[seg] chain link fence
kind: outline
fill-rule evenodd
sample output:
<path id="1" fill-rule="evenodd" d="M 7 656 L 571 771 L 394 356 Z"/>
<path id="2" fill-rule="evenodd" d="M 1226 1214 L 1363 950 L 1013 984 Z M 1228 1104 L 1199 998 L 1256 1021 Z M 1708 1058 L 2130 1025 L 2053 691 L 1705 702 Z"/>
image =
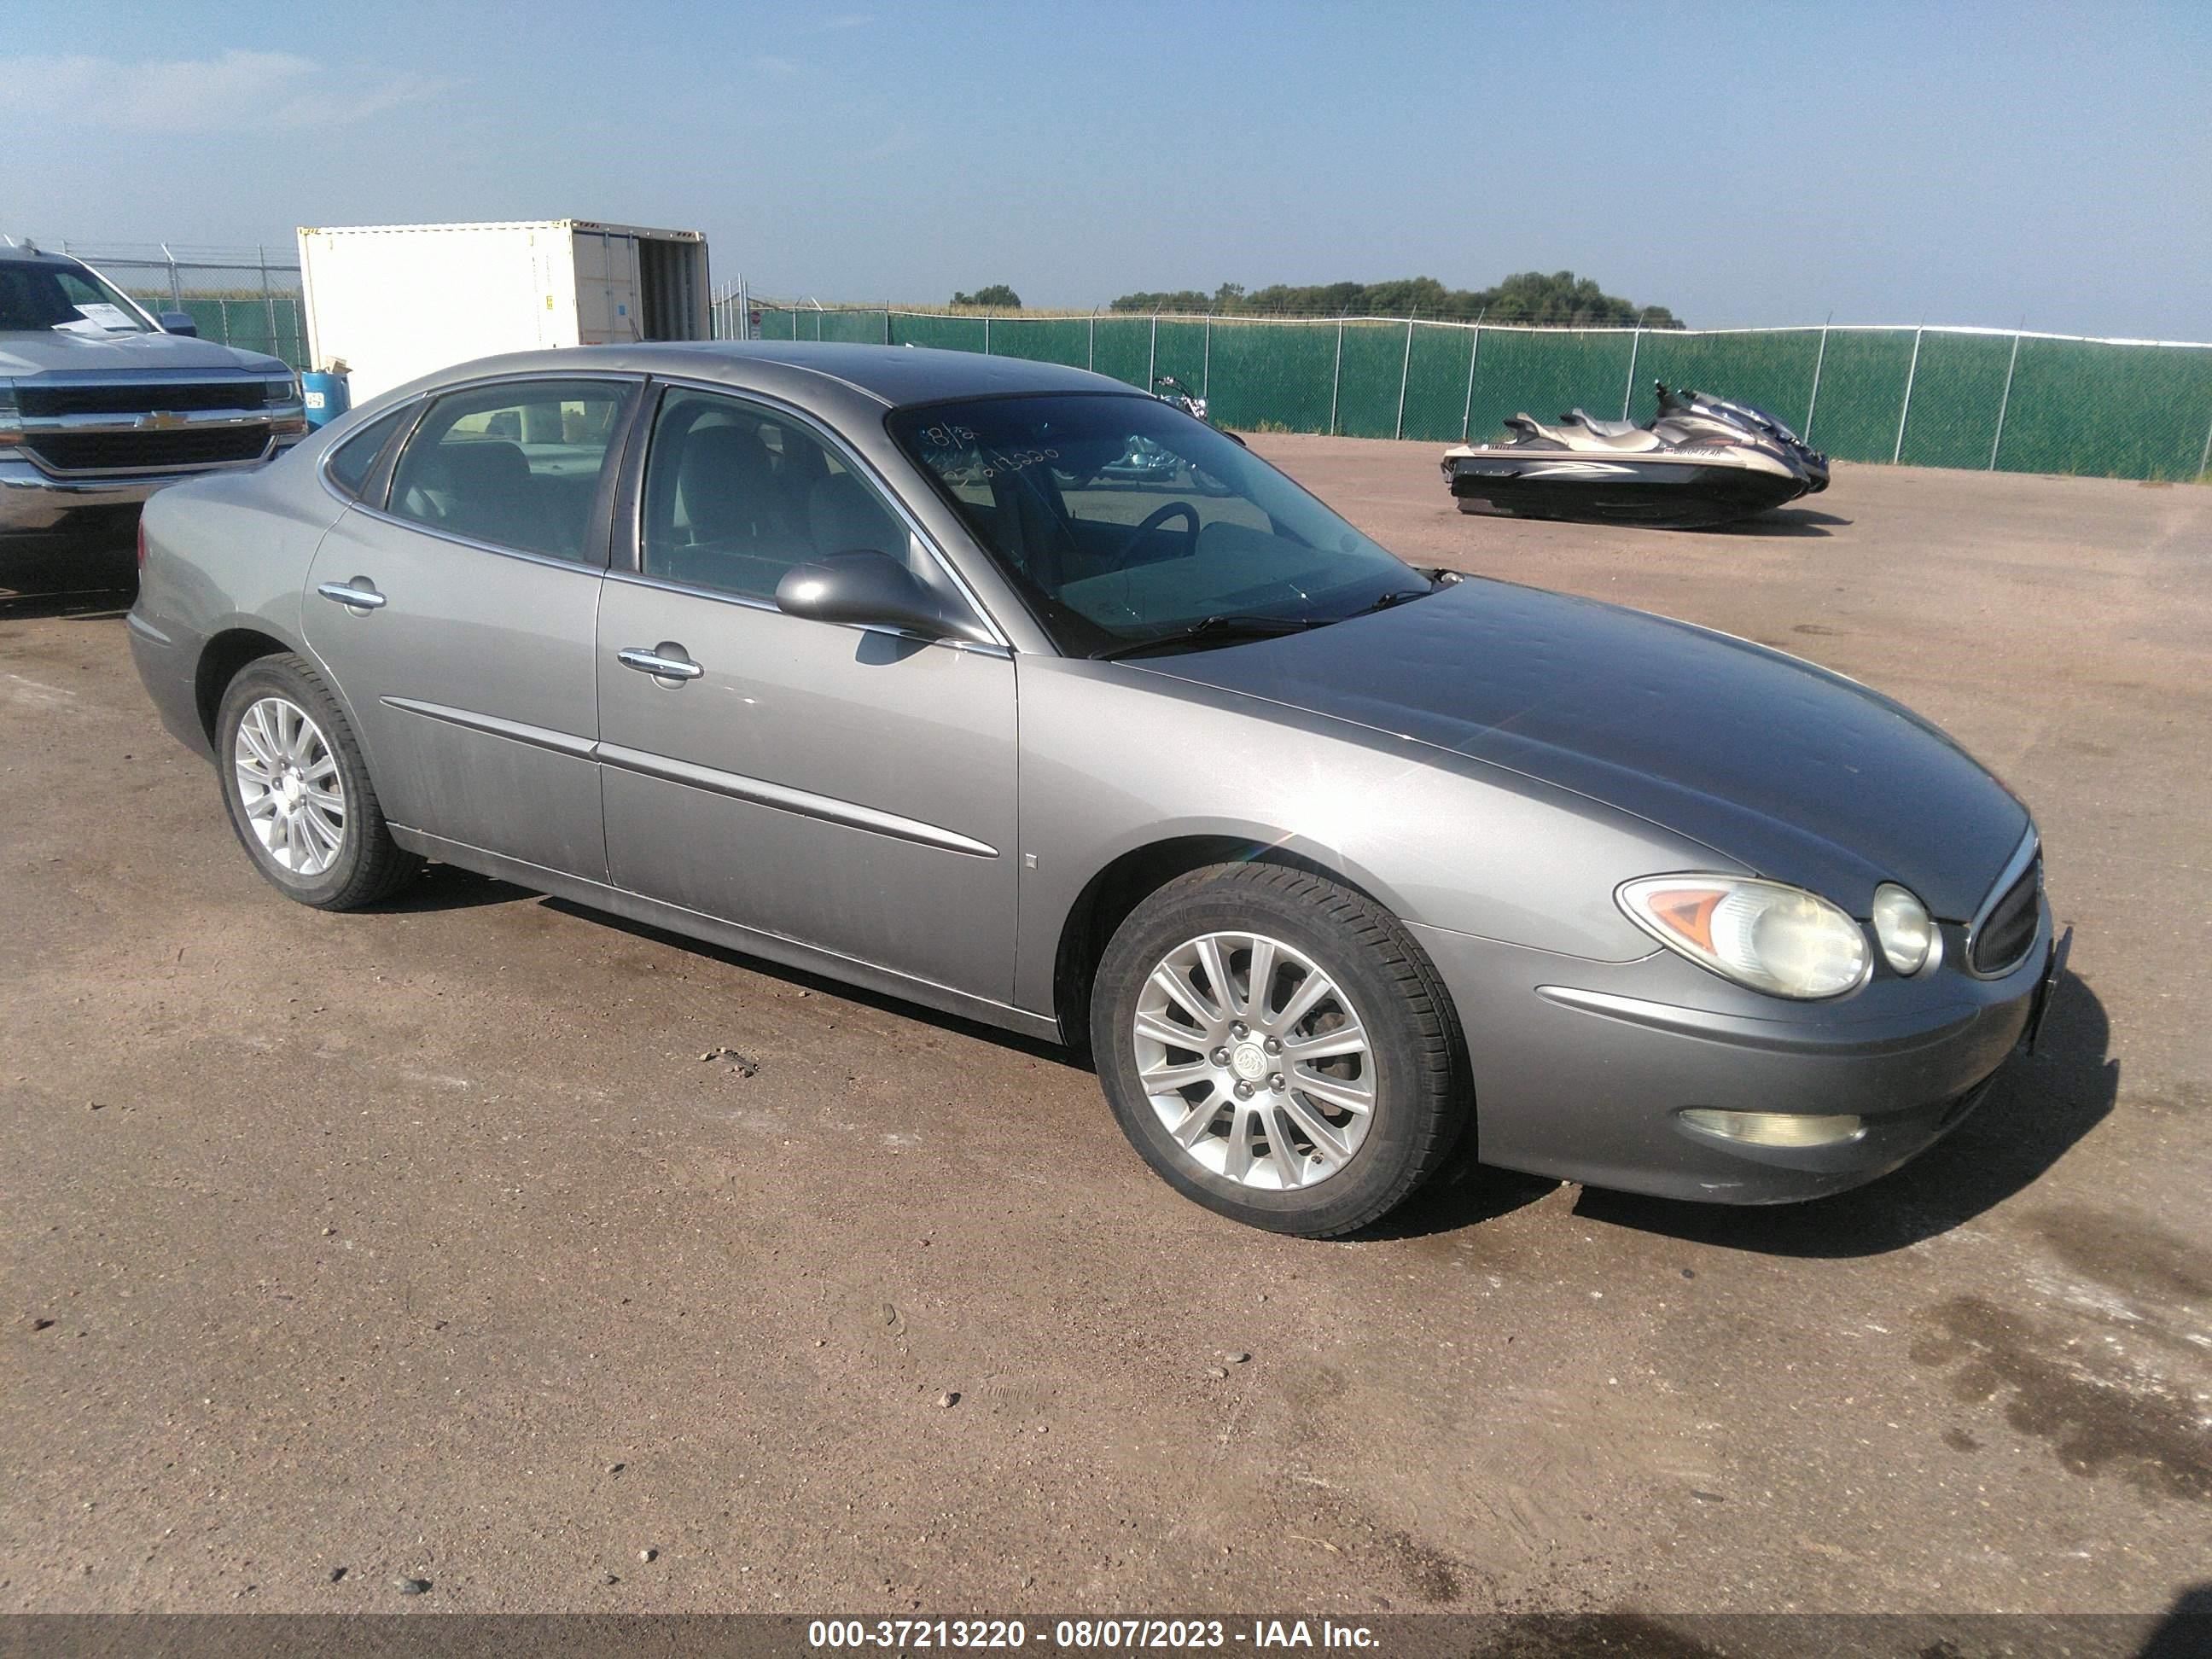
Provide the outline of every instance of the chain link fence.
<path id="1" fill-rule="evenodd" d="M 1090 368 L 1143 388 L 1166 374 L 1208 399 L 1213 416 L 1232 427 L 1454 442 L 1498 432 L 1507 416 L 1524 411 L 1547 421 L 1576 406 L 1601 418 L 1651 418 L 1657 380 L 1764 406 L 1836 459 L 1931 466 L 2166 480 L 2195 480 L 2212 466 L 2212 344 L 2101 339 L 1970 328 L 1847 326 L 1713 331 L 1549 328 L 1401 319 L 946 313 L 895 308 L 798 307 L 742 298 L 732 292 L 717 297 L 717 337 L 836 341 L 974 350 Z"/>
<path id="2" fill-rule="evenodd" d="M 64 241 L 55 250 L 86 262 L 152 312 L 182 311 L 192 317 L 201 338 L 277 356 L 296 371 L 307 368 L 307 334 L 299 266 L 290 259 L 271 259 L 266 249 L 177 247 L 164 244 L 94 246 Z"/>

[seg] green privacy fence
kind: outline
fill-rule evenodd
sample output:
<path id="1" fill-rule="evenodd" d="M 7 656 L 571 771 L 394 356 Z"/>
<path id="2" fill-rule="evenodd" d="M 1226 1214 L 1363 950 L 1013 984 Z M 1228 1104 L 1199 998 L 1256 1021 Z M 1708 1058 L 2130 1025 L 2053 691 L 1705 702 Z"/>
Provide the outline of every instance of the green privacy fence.
<path id="1" fill-rule="evenodd" d="M 785 308 L 755 303 L 759 337 L 946 348 L 1091 368 L 1139 387 L 1170 374 L 1204 397 L 1224 425 L 1450 442 L 1497 432 L 1506 417 L 1523 410 L 1547 421 L 1576 406 L 1602 418 L 1649 419 L 1656 411 L 1654 381 L 1695 388 L 1765 407 L 1832 456 L 1852 461 L 2155 479 L 2194 479 L 2212 465 L 2212 344 L 2094 339 L 1964 328 L 1832 326 L 1730 331 L 1569 330 L 1379 319 L 941 314 L 889 308 Z"/>
<path id="2" fill-rule="evenodd" d="M 199 337 L 223 344 L 276 356 L 297 371 L 307 366 L 303 309 L 296 295 L 234 296 L 185 294 L 180 300 L 164 293 L 133 293 L 141 303 L 155 312 L 181 309 L 193 317 Z"/>
<path id="3" fill-rule="evenodd" d="M 64 240 L 61 252 L 82 259 L 153 313 L 183 310 L 192 317 L 200 338 L 276 356 L 297 371 L 307 367 L 307 340 L 300 270 L 283 257 L 272 260 L 266 247 L 220 249 L 197 247 L 173 252 L 168 245 L 87 245 Z"/>

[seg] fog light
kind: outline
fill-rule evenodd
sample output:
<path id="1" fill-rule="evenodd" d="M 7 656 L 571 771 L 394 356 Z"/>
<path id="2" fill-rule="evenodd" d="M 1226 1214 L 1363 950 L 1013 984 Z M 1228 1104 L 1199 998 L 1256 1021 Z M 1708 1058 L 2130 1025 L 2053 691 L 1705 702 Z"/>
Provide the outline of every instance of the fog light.
<path id="1" fill-rule="evenodd" d="M 1785 1147 L 1812 1147 L 1836 1144 L 1856 1139 L 1863 1133 L 1863 1121 L 1857 1115 L 1812 1115 L 1746 1112 L 1701 1108 L 1681 1109 L 1679 1117 L 1693 1127 L 1732 1140 L 1762 1146 Z"/>

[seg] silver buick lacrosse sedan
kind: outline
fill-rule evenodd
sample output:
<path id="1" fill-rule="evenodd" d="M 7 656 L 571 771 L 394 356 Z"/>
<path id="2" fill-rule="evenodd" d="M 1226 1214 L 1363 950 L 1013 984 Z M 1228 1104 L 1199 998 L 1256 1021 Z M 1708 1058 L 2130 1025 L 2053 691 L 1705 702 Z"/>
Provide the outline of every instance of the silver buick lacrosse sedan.
<path id="1" fill-rule="evenodd" d="M 212 760 L 240 844 L 278 891 L 329 910 L 375 904 L 434 860 L 960 1015 L 1087 1048 L 1122 1131 L 1160 1176 L 1197 1201 L 1255 1226 L 1328 1237 L 1371 1224 L 1416 1188 L 1468 1135 L 1486 1163 L 1625 1189 L 1735 1203 L 1805 1199 L 1865 1182 L 1914 1156 L 1960 1120 L 2038 1021 L 2061 962 L 2029 811 L 1944 733 L 1887 697 L 1783 653 L 1666 618 L 1402 562 L 1260 458 L 1178 408 L 1099 375 L 1019 360 L 907 349 L 754 343 L 574 349 L 460 365 L 376 399 L 261 471 L 178 485 L 147 507 L 131 640 L 141 675 L 170 730 Z"/>

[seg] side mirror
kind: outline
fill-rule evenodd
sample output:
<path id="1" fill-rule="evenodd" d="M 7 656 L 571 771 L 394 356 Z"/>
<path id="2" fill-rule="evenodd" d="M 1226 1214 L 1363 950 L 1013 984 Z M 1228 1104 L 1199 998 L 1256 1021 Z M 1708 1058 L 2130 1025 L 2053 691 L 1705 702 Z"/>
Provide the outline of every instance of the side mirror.
<path id="1" fill-rule="evenodd" d="M 198 332 L 196 321 L 191 313 L 182 311 L 160 313 L 157 319 L 162 331 L 169 334 L 196 337 Z"/>
<path id="2" fill-rule="evenodd" d="M 777 608 L 787 614 L 826 622 L 894 628 L 929 638 L 984 639 L 974 623 L 946 605 L 901 562 L 878 550 L 856 550 L 824 556 L 820 561 L 796 565 L 784 574 L 775 592 Z"/>

